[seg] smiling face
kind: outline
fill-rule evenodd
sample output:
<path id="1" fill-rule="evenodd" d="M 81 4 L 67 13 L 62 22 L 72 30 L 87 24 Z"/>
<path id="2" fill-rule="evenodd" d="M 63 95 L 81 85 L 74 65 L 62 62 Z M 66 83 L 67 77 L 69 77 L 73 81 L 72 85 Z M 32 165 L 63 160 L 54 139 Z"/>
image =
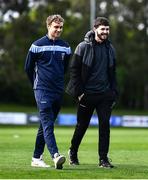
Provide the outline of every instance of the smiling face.
<path id="1" fill-rule="evenodd" d="M 48 36 L 49 38 L 54 40 L 58 38 L 58 36 L 59 38 L 63 29 L 64 21 L 64 19 L 60 16 L 62 15 L 56 14 L 48 16 L 46 20 L 46 24 L 48 32 Z"/>
<path id="2" fill-rule="evenodd" d="M 110 26 L 100 25 L 96 28 L 94 28 L 95 34 L 95 40 L 98 42 L 102 42 L 108 38 L 110 31 L 109 27 Z"/>
<path id="3" fill-rule="evenodd" d="M 59 38 L 61 34 L 63 29 L 63 22 L 58 21 L 54 21 L 49 25 L 47 26 L 48 32 L 48 34 L 49 38 L 54 40 L 58 38 L 58 36 Z"/>

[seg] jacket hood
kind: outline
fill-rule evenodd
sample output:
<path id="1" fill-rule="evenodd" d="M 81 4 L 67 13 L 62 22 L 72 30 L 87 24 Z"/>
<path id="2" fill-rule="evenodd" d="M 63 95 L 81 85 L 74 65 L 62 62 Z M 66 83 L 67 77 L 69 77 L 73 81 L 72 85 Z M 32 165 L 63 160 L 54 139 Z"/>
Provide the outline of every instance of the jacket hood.
<path id="1" fill-rule="evenodd" d="M 84 41 L 88 43 L 92 43 L 94 41 L 95 37 L 95 33 L 92 29 L 91 31 L 89 31 L 85 34 Z"/>

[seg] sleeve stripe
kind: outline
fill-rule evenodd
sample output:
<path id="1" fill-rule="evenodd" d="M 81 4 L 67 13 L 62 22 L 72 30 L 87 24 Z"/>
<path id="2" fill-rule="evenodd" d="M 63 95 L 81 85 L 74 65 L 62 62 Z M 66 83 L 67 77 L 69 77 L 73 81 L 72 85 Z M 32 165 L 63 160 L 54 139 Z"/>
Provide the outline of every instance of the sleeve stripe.
<path id="1" fill-rule="evenodd" d="M 34 53 L 38 53 L 46 51 L 59 51 L 64 52 L 69 55 L 70 53 L 71 55 L 71 48 L 70 47 L 56 46 L 51 45 L 49 46 L 37 46 L 33 44 L 32 44 L 29 50 L 30 51 Z"/>

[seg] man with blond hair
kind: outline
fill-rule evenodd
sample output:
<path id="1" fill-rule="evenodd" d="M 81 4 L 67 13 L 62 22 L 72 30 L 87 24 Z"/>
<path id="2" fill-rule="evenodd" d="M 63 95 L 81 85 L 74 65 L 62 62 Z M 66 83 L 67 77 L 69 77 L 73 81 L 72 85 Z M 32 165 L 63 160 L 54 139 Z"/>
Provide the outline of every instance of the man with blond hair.
<path id="1" fill-rule="evenodd" d="M 58 114 L 60 110 L 63 93 L 64 85 L 64 73 L 68 64 L 71 52 L 71 48 L 69 47 L 68 43 L 60 39 L 59 38 L 63 29 L 64 20 L 61 15 L 55 14 L 47 17 L 46 23 L 48 32 L 46 35 L 32 43 L 27 56 L 25 66 L 25 70 L 32 84 L 34 92 L 35 99 L 39 110 L 40 120 L 40 124 L 36 138 L 34 153 L 32 159 L 31 166 L 36 167 L 50 167 L 43 160 L 42 156 L 44 151 L 45 144 L 46 144 L 54 163 L 56 169 L 62 169 L 64 163 L 66 159 L 63 155 L 60 155 L 57 145 L 56 140 L 54 133 L 54 124 Z"/>

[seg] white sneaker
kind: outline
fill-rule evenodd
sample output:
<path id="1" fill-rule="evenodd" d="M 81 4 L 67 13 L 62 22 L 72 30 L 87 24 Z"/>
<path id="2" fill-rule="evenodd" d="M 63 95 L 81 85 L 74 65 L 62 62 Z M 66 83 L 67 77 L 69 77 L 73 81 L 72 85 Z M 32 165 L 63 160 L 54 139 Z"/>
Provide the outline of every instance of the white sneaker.
<path id="1" fill-rule="evenodd" d="M 60 153 L 55 153 L 54 156 L 53 160 L 55 165 L 55 169 L 62 169 L 63 167 L 63 165 L 66 160 L 66 158 L 62 155 L 58 154 Z"/>
<path id="2" fill-rule="evenodd" d="M 48 165 L 43 161 L 42 156 L 40 158 L 36 158 L 32 157 L 32 159 L 31 166 L 34 167 L 40 167 L 47 168 L 51 166 L 49 165 Z"/>

